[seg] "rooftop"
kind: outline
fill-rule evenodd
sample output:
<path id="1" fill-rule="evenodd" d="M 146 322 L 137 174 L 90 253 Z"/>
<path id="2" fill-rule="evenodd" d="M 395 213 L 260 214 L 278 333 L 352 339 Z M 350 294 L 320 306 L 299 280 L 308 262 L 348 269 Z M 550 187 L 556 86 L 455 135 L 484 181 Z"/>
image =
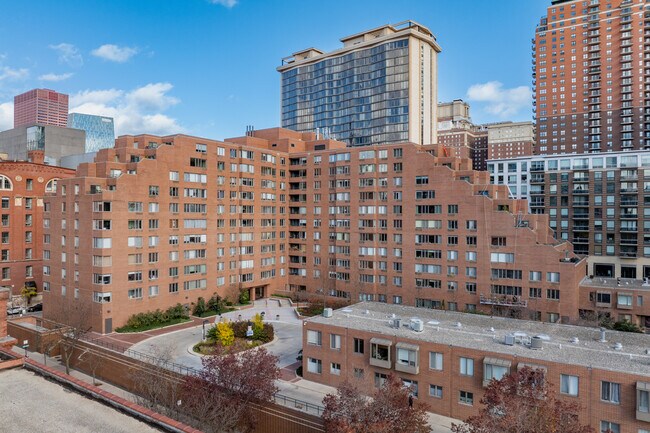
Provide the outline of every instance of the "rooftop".
<path id="1" fill-rule="evenodd" d="M 543 361 L 562 363 L 615 371 L 623 371 L 650 377 L 650 335 L 610 331 L 606 332 L 606 342 L 600 342 L 600 329 L 494 317 L 472 314 L 368 302 L 363 302 L 334 311 L 331 318 L 320 316 L 311 318 L 306 321 L 374 333 L 404 339 L 442 344 Z M 543 349 L 535 351 L 524 344 L 504 345 L 505 335 L 516 335 L 520 341 L 535 336 L 544 336 Z M 404 325 L 416 317 L 424 321 L 424 332 L 416 332 Z M 389 325 L 393 315 L 402 319 L 403 326 L 396 328 Z M 613 348 L 618 342 L 623 346 L 620 350 Z"/>
<path id="2" fill-rule="evenodd" d="M 598 288 L 608 289 L 639 290 L 650 291 L 650 281 L 626 278 L 618 278 L 596 277 L 591 278 L 587 277 L 584 277 L 579 286 L 584 286 Z"/>

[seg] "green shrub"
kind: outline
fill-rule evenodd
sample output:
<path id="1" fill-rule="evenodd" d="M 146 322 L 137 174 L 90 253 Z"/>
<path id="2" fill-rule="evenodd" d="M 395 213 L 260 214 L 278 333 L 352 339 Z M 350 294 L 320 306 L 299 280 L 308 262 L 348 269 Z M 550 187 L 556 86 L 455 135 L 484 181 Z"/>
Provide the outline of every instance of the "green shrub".
<path id="1" fill-rule="evenodd" d="M 216 312 L 216 314 L 220 314 L 225 308 L 225 303 L 223 299 L 219 295 L 215 294 L 208 300 L 207 305 L 208 310 Z"/>
<path id="2" fill-rule="evenodd" d="M 250 303 L 250 295 L 248 290 L 242 290 L 240 293 L 239 298 L 239 302 L 241 305 L 245 305 Z"/>
<path id="3" fill-rule="evenodd" d="M 193 315 L 198 316 L 200 316 L 204 314 L 207 310 L 206 302 L 205 301 L 203 297 L 198 297 L 197 302 L 194 307 L 193 311 Z"/>
<path id="4" fill-rule="evenodd" d="M 618 331 L 627 332 L 637 333 L 641 333 L 643 332 L 641 328 L 637 325 L 629 321 L 624 320 L 626 321 L 621 321 L 615 322 L 612 328 L 613 329 Z"/>
<path id="5" fill-rule="evenodd" d="M 129 317 L 125 326 L 116 329 L 116 332 L 136 332 L 142 330 L 150 329 L 167 325 L 172 323 L 178 323 L 190 318 L 183 307 L 180 303 L 163 311 L 159 309 L 153 311 L 135 314 Z"/>

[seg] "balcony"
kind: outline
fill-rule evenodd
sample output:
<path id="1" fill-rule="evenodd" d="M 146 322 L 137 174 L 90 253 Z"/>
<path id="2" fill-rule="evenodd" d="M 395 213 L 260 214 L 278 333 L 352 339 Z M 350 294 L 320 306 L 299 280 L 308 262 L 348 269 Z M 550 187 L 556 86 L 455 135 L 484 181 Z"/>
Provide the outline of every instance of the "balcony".
<path id="1" fill-rule="evenodd" d="M 590 231 L 589 225 L 587 224 L 577 224 L 573 226 L 573 230 L 574 232 L 585 231 L 587 232 Z"/>
<path id="2" fill-rule="evenodd" d="M 389 369 L 391 368 L 390 349 L 392 345 L 392 341 L 375 337 L 370 339 L 371 347 L 371 352 L 369 362 L 370 365 L 382 368 Z"/>
<path id="3" fill-rule="evenodd" d="M 521 297 L 516 296 L 504 295 L 491 295 L 487 296 L 482 294 L 480 296 L 480 304 L 485 305 L 490 305 L 512 307 L 523 308 L 527 308 L 527 300 L 522 300 Z"/>

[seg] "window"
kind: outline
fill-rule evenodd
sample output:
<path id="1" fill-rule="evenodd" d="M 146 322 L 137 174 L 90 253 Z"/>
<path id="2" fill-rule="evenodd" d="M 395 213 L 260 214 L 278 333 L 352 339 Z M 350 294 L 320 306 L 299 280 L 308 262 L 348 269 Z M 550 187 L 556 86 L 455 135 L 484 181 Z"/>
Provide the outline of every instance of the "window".
<path id="1" fill-rule="evenodd" d="M 620 433 L 620 426 L 619 424 L 608 421 L 601 421 L 600 426 L 600 432 L 603 433 Z"/>
<path id="2" fill-rule="evenodd" d="M 470 358 L 461 357 L 460 360 L 460 374 L 463 375 L 469 376 L 473 376 L 474 370 L 474 360 Z"/>
<path id="3" fill-rule="evenodd" d="M 483 385 L 487 386 L 492 379 L 499 380 L 509 373 L 511 363 L 510 361 L 493 358 L 485 358 L 484 363 L 484 372 Z"/>
<path id="4" fill-rule="evenodd" d="M 340 375 L 341 371 L 341 367 L 340 363 L 336 363 L 332 362 L 330 368 L 330 373 L 334 375 Z"/>
<path id="5" fill-rule="evenodd" d="M 399 342 L 396 347 L 397 363 L 403 365 L 407 366 L 416 367 L 417 365 L 418 351 L 413 347 L 408 347 Z"/>
<path id="6" fill-rule="evenodd" d="M 374 382 L 375 386 L 375 387 L 379 388 L 384 384 L 387 379 L 387 375 L 382 373 L 375 372 Z"/>
<path id="7" fill-rule="evenodd" d="M 442 353 L 434 352 L 429 352 L 429 368 L 433 370 L 443 370 L 443 355 Z"/>
<path id="8" fill-rule="evenodd" d="M 134 289 L 130 289 L 128 292 L 128 298 L 131 299 L 141 299 L 142 297 L 142 288 L 138 288 Z"/>
<path id="9" fill-rule="evenodd" d="M 364 369 L 355 367 L 353 373 L 355 378 L 359 379 L 363 379 L 364 377 Z"/>
<path id="10" fill-rule="evenodd" d="M 547 278 L 546 276 L 547 282 L 558 283 L 560 282 L 560 274 L 557 272 L 547 272 Z"/>
<path id="11" fill-rule="evenodd" d="M 647 418 L 650 414 L 650 383 L 637 382 L 636 388 L 637 392 L 637 419 L 640 418 L 639 414 L 645 421 Z"/>
<path id="12" fill-rule="evenodd" d="M 605 381 L 601 381 L 601 400 L 606 401 L 611 403 L 620 404 L 620 384 L 612 382 Z"/>
<path id="13" fill-rule="evenodd" d="M 361 354 L 365 353 L 364 352 L 364 340 L 359 338 L 354 338 L 353 345 L 353 349 L 354 353 Z"/>
<path id="14" fill-rule="evenodd" d="M 330 347 L 331 349 L 340 350 L 341 348 L 341 336 L 336 334 L 330 334 Z"/>
<path id="15" fill-rule="evenodd" d="M 562 374 L 560 375 L 561 389 L 561 393 L 573 396 L 578 396 L 579 377 L 575 376 Z"/>
<path id="16" fill-rule="evenodd" d="M 320 359 L 310 358 L 308 358 L 308 372 L 316 374 L 321 374 L 322 372 L 322 363 Z"/>
<path id="17" fill-rule="evenodd" d="M 442 398 L 443 394 L 443 390 L 442 386 L 430 384 L 429 387 L 429 394 L 431 397 L 438 398 Z"/>
<path id="18" fill-rule="evenodd" d="M 461 404 L 472 405 L 473 405 L 473 394 L 472 392 L 464 391 L 461 390 L 459 393 L 459 401 Z"/>
<path id="19" fill-rule="evenodd" d="M 322 344 L 322 335 L 320 331 L 307 330 L 307 343 L 311 345 L 321 346 Z"/>

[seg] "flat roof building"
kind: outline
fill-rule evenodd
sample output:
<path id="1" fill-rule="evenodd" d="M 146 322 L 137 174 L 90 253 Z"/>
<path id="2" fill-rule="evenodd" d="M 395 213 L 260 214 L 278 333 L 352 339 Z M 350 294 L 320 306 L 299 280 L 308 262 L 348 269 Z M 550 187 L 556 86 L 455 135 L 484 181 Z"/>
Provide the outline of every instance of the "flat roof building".
<path id="1" fill-rule="evenodd" d="M 34 89 L 14 97 L 14 128 L 38 124 L 66 127 L 68 122 L 68 95 L 64 94 L 48 89 Z"/>
<path id="2" fill-rule="evenodd" d="M 59 165 L 62 157 L 83 154 L 85 150 L 85 132 L 81 130 L 49 125 L 38 125 L 34 124 L 29 126 L 22 126 L 0 132 L 0 152 L 7 154 L 8 159 L 27 161 L 29 151 L 38 150 L 44 152 L 44 163 L 52 165 Z"/>
<path id="3" fill-rule="evenodd" d="M 436 143 L 437 79 L 437 54 L 442 50 L 430 30 L 414 21 L 405 21 L 391 25 L 387 25 L 342 38 L 343 47 L 327 53 L 315 48 L 305 49 L 285 58 L 277 69 L 281 74 L 281 127 L 304 132 L 319 132 L 353 146 L 408 142 L 423 144 Z"/>
<path id="4" fill-rule="evenodd" d="M 305 319 L 303 329 L 303 374 L 305 379 L 334 386 L 347 380 L 369 391 L 380 385 L 390 372 L 399 376 L 433 412 L 462 420 L 478 413 L 480 400 L 489 382 L 524 367 L 540 368 L 560 398 L 580 403 L 580 421 L 604 432 L 602 424 L 618 432 L 641 432 L 650 429 L 649 393 L 650 389 L 650 356 L 646 350 L 649 340 L 647 335 L 612 331 L 601 333 L 599 329 L 492 317 L 365 302 L 333 311 L 330 317 L 319 316 Z"/>

